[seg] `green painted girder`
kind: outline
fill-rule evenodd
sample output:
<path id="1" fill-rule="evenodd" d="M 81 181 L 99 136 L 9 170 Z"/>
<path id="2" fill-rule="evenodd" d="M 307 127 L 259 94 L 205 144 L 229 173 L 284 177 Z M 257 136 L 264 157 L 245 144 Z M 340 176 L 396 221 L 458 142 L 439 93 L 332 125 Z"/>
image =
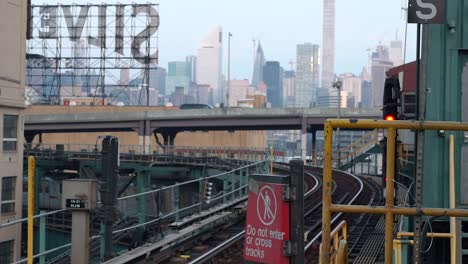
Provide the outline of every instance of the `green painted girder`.
<path id="1" fill-rule="evenodd" d="M 428 31 L 429 36 L 427 82 L 427 97 L 426 120 L 435 121 L 461 121 L 461 77 L 462 65 L 468 58 L 468 14 L 464 14 L 468 11 L 468 0 L 446 0 L 446 20 L 448 24 L 451 20 L 456 24 L 455 32 L 451 33 L 446 24 L 438 25 L 430 25 Z M 423 207 L 449 207 L 448 183 L 449 165 L 449 133 L 444 137 L 440 137 L 437 131 L 426 131 L 424 143 L 423 186 Z M 462 133 L 456 132 L 455 136 L 456 178 L 456 186 L 460 186 L 460 142 L 463 142 Z M 457 204 L 459 200 L 459 189 L 457 189 Z"/>

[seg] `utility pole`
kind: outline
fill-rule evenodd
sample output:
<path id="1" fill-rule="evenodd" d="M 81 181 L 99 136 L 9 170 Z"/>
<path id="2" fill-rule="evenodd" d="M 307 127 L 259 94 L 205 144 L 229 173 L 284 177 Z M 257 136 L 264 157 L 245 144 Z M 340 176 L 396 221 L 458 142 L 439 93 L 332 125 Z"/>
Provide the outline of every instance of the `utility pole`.
<path id="1" fill-rule="evenodd" d="M 119 141 L 117 137 L 107 136 L 102 140 L 102 176 L 104 183 L 100 185 L 101 198 L 104 216 L 102 222 L 104 229 L 104 234 L 103 238 L 104 242 L 104 261 L 111 259 L 113 256 L 112 248 L 113 236 L 112 237 L 115 212 L 116 212 L 115 207 L 117 203 L 117 187 L 118 177 L 119 155 Z"/>
<path id="2" fill-rule="evenodd" d="M 342 118 L 341 117 L 341 94 L 342 82 L 339 78 L 332 86 L 338 89 L 338 119 Z M 340 167 L 341 163 L 340 141 L 340 128 L 337 128 L 337 134 L 336 132 L 337 138 L 337 146 L 338 160 L 337 164 L 338 168 Z"/>

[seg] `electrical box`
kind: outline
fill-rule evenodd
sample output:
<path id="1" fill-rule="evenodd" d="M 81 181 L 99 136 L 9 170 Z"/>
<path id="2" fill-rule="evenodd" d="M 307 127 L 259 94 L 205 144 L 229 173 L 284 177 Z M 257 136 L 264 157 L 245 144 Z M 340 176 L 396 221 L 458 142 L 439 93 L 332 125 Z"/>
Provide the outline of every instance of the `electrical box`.
<path id="1" fill-rule="evenodd" d="M 97 181 L 88 179 L 72 179 L 63 181 L 62 204 L 62 208 L 70 209 L 75 210 L 88 210 L 95 209 L 97 202 Z"/>

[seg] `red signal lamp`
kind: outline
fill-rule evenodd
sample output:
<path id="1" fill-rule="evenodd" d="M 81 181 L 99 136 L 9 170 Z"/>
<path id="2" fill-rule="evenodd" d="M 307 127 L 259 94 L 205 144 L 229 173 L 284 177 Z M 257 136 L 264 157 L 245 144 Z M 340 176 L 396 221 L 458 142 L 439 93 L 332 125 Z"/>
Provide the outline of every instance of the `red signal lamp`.
<path id="1" fill-rule="evenodd" d="M 394 121 L 395 119 L 396 118 L 392 115 L 387 115 L 386 117 L 385 115 L 385 120 L 390 121 Z"/>

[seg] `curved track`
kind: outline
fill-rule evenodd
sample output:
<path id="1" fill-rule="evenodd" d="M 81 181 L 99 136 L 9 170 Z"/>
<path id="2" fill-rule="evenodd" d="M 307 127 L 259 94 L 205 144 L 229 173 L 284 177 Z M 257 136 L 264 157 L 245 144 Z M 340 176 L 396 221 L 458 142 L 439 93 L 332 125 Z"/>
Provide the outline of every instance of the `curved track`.
<path id="1" fill-rule="evenodd" d="M 245 219 L 245 207 L 237 218 L 214 229 L 207 234 L 202 235 L 182 245 L 167 250 L 166 254 L 152 257 L 152 263 L 158 262 L 169 263 L 243 263 L 243 246 Z M 318 249 L 320 244 L 321 232 L 322 188 L 322 168 L 305 166 L 304 222 L 304 227 L 306 243 L 305 251 L 306 263 L 318 263 Z M 346 204 L 377 205 L 381 202 L 381 196 L 379 188 L 376 184 L 345 172 L 333 171 L 333 203 Z M 363 245 L 363 241 L 371 231 L 378 219 L 372 215 L 345 215 L 340 213 L 333 215 L 332 228 L 342 220 L 346 220 L 348 224 L 349 235 L 348 239 L 349 245 L 350 261 L 358 254 Z M 287 164 L 278 164 L 274 166 L 276 172 L 285 174 L 289 173 Z"/>
<path id="2" fill-rule="evenodd" d="M 243 243 L 245 222 L 241 221 L 236 227 L 242 229 L 234 234 L 232 232 L 233 228 L 228 228 L 216 234 L 205 241 L 198 241 L 199 243 L 193 247 L 180 253 L 178 257 L 172 259 L 167 263 L 181 263 L 181 255 L 190 255 L 191 259 L 189 263 L 219 263 L 218 259 L 229 260 L 230 263 L 238 263 L 243 261 Z M 321 189 L 321 178 L 309 172 L 305 172 L 304 185 L 305 194 L 304 195 L 305 199 L 314 195 Z M 275 171 L 282 173 L 289 173 L 289 166 L 275 166 Z M 228 238 L 221 241 L 217 238 L 226 236 L 227 234 Z"/>

